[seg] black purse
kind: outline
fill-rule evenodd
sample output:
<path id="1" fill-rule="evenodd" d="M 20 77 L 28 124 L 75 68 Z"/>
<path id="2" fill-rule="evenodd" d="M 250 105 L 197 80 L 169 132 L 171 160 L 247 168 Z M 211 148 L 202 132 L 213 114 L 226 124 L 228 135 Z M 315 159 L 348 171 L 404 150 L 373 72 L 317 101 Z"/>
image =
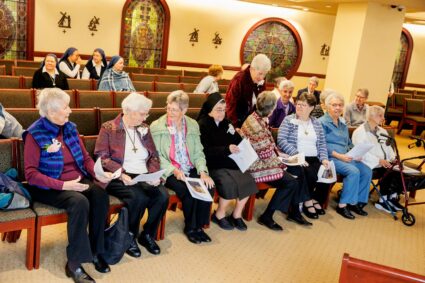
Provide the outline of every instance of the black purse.
<path id="1" fill-rule="evenodd" d="M 102 256 L 105 261 L 109 264 L 115 264 L 119 262 L 128 248 L 129 248 L 132 240 L 129 230 L 128 211 L 126 207 L 122 207 L 118 219 L 112 226 L 108 227 L 105 231 L 105 251 Z"/>

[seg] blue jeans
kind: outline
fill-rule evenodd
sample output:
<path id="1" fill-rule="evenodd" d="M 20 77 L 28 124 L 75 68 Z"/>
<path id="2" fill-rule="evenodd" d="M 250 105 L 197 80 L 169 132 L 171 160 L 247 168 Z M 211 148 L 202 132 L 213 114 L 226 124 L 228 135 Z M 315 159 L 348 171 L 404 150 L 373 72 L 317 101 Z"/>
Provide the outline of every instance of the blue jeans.
<path id="1" fill-rule="evenodd" d="M 332 158 L 333 162 L 334 162 L 337 174 L 343 175 L 343 189 L 340 200 L 340 204 L 350 204 L 354 205 L 360 202 L 363 203 L 367 203 L 368 201 L 369 192 L 372 175 L 372 170 L 362 162 L 352 161 L 348 163 Z"/>

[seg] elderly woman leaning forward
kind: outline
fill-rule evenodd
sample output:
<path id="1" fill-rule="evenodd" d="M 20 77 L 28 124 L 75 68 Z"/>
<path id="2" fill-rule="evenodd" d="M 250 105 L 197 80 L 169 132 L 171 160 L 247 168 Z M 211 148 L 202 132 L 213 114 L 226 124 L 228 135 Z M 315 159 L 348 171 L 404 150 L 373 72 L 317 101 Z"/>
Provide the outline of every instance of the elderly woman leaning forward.
<path id="1" fill-rule="evenodd" d="M 210 242 L 211 238 L 204 232 L 203 227 L 209 223 L 211 203 L 191 197 L 185 182 L 186 177 L 200 178 L 210 190 L 211 195 L 214 184 L 213 180 L 209 176 L 202 144 L 201 145 L 199 127 L 196 121 L 185 115 L 189 104 L 189 96 L 184 92 L 179 90 L 169 94 L 167 98 L 167 113 L 151 124 L 151 132 L 161 160 L 161 168 L 166 170 L 163 176 L 166 180 L 165 184 L 169 189 L 173 190 L 182 202 L 182 207 L 185 220 L 184 232 L 190 242 L 197 244 L 204 242 Z"/>
<path id="2" fill-rule="evenodd" d="M 319 119 L 322 124 L 325 134 L 329 158 L 334 162 L 337 173 L 343 176 L 343 188 L 340 200 L 335 211 L 347 219 L 354 219 L 355 217 L 350 211 L 362 216 L 366 216 L 367 212 L 362 209 L 368 202 L 369 190 L 372 174 L 371 169 L 359 160 L 355 160 L 346 153 L 353 147 L 350 139 L 347 125 L 341 120 L 341 116 L 344 105 L 344 98 L 338 93 L 334 92 L 329 94 L 325 101 L 327 109 L 327 113 Z"/>
<path id="3" fill-rule="evenodd" d="M 122 102 L 123 113 L 118 115 L 115 119 L 107 122 L 102 125 L 95 147 L 95 154 L 101 158 L 103 167 L 110 172 L 122 169 L 120 177 L 111 181 L 106 188 L 107 192 L 121 199 L 128 206 L 129 216 L 129 231 L 134 239 L 126 253 L 133 257 L 141 257 L 141 252 L 135 240 L 139 233 L 140 221 L 146 209 L 148 210 L 148 217 L 138 238 L 138 242 L 153 254 L 160 254 L 160 249 L 154 240 L 160 220 L 166 211 L 168 203 L 168 194 L 160 179 L 150 182 L 133 182 L 132 179 L 140 174 L 157 172 L 160 168 L 160 161 L 148 125 L 143 123 L 147 117 L 152 104 L 151 100 L 138 93 L 130 93 Z"/>
<path id="4" fill-rule="evenodd" d="M 68 237 L 66 275 L 73 278 L 74 282 L 95 282 L 86 272 L 80 264 L 92 261 L 97 271 L 104 273 L 111 271 L 109 267 L 102 257 L 104 251 L 104 231 L 108 213 L 109 201 L 107 193 L 94 183 L 94 163 L 87 152 L 80 138 L 75 125 L 68 120 L 71 113 L 69 106 L 70 99 L 67 93 L 57 88 L 46 88 L 39 93 L 37 105 L 41 118 L 34 122 L 24 134 L 24 154 L 25 176 L 30 186 L 29 190 L 34 200 L 62 209 L 66 210 L 68 217 L 68 223 L 67 227 Z M 109 177 L 98 180 L 104 183 L 110 181 L 111 174 L 107 174 Z M 88 224 L 89 226 L 89 235 L 87 235 L 87 229 Z"/>

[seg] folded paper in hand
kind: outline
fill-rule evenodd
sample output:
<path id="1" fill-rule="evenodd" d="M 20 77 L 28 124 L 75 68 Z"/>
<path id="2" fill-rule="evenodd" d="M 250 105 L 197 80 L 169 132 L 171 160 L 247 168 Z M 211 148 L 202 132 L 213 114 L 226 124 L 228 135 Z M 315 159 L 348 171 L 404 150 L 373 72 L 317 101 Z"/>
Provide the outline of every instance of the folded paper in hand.
<path id="1" fill-rule="evenodd" d="M 318 178 L 317 182 L 324 183 L 332 183 L 336 182 L 337 179 L 335 166 L 333 161 L 329 161 L 329 165 L 327 170 L 325 167 L 326 166 L 321 165 L 318 171 Z"/>
<path id="2" fill-rule="evenodd" d="M 212 202 L 213 200 L 208 190 L 201 179 L 197 178 L 190 178 L 186 177 L 185 180 L 187 186 L 192 197 L 201 200 L 209 202 Z"/>
<path id="3" fill-rule="evenodd" d="M 301 165 L 305 163 L 305 155 L 304 153 L 300 153 L 293 156 L 290 156 L 286 158 L 282 157 L 279 157 L 284 164 L 288 166 L 297 166 Z"/>
<path id="4" fill-rule="evenodd" d="M 135 184 L 139 182 L 154 182 L 159 180 L 166 170 L 164 169 L 153 173 L 141 174 L 137 176 L 131 180 L 131 184 Z"/>
<path id="5" fill-rule="evenodd" d="M 97 179 L 102 178 L 108 178 L 106 175 L 101 163 L 101 158 L 98 158 L 96 162 L 95 161 L 94 169 L 95 175 Z M 119 169 L 115 171 L 112 175 L 112 179 L 120 178 L 122 170 L 120 167 Z"/>
<path id="6" fill-rule="evenodd" d="M 351 157 L 354 159 L 362 158 L 366 153 L 370 151 L 374 146 L 372 143 L 362 143 L 354 146 L 350 151 L 346 153 L 346 155 Z"/>
<path id="7" fill-rule="evenodd" d="M 240 150 L 239 153 L 233 153 L 228 156 L 232 159 L 233 159 L 240 169 L 243 174 L 258 158 L 257 154 L 250 143 L 247 139 L 243 139 L 239 144 L 238 146 Z"/>

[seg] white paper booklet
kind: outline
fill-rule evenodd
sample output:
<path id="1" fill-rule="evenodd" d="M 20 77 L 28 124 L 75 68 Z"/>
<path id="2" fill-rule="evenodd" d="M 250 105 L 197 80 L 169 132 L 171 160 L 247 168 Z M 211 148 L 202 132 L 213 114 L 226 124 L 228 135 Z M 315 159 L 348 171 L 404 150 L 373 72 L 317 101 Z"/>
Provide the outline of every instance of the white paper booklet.
<path id="1" fill-rule="evenodd" d="M 346 155 L 352 157 L 353 159 L 357 159 L 363 157 L 367 152 L 375 146 L 371 143 L 362 143 L 354 146 L 350 151 L 346 153 Z"/>
<path id="2" fill-rule="evenodd" d="M 422 174 L 421 172 L 417 170 L 412 168 L 405 165 L 403 167 L 403 173 L 410 175 L 418 175 Z M 400 171 L 398 164 L 397 166 L 396 164 L 393 168 L 394 171 Z"/>
<path id="3" fill-rule="evenodd" d="M 317 182 L 324 183 L 332 183 L 336 182 L 337 178 L 335 166 L 333 161 L 329 161 L 329 167 L 327 170 L 322 164 L 320 167 L 318 171 L 318 178 Z"/>
<path id="4" fill-rule="evenodd" d="M 164 169 L 153 173 L 141 174 L 132 179 L 131 183 L 134 184 L 138 183 L 139 182 L 151 182 L 156 181 L 161 178 L 161 177 L 164 173 L 166 170 Z"/>
<path id="5" fill-rule="evenodd" d="M 279 158 L 285 165 L 290 166 L 297 166 L 301 165 L 305 163 L 305 155 L 304 153 L 300 153 L 293 156 L 290 156 L 286 158 L 279 156 Z"/>
<path id="6" fill-rule="evenodd" d="M 240 152 L 235 154 L 235 153 L 229 155 L 230 158 L 233 159 L 240 169 L 243 174 L 258 158 L 257 154 L 250 143 L 247 139 L 243 139 L 239 144 L 238 146 L 240 150 Z"/>
<path id="7" fill-rule="evenodd" d="M 185 177 L 185 182 L 188 188 L 190 193 L 194 198 L 205 201 L 210 202 L 214 201 L 213 200 L 208 190 L 202 180 L 198 178 L 191 178 Z"/>
<path id="8" fill-rule="evenodd" d="M 101 158 L 98 158 L 96 162 L 95 161 L 94 170 L 96 178 L 105 178 L 107 177 L 104 170 L 103 169 L 101 162 Z M 115 171 L 112 175 L 112 179 L 115 179 L 121 176 L 122 169 L 120 167 L 119 169 Z"/>

